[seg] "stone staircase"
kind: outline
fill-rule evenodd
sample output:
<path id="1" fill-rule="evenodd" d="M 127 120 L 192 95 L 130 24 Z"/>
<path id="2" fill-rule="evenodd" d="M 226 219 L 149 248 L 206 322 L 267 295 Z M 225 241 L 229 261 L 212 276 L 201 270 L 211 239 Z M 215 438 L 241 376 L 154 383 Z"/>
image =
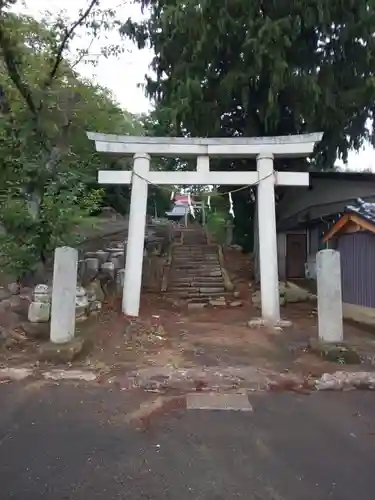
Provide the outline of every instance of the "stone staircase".
<path id="1" fill-rule="evenodd" d="M 195 242 L 191 244 L 191 237 L 188 243 L 184 237 L 184 244 L 174 246 L 172 253 L 172 259 L 168 279 L 167 291 L 169 295 L 177 299 L 184 299 L 190 303 L 215 305 L 215 302 L 222 302 L 225 306 L 225 296 L 228 295 L 225 288 L 222 268 L 220 262 L 218 245 L 209 245 L 204 241 L 198 241 L 194 238 Z"/>

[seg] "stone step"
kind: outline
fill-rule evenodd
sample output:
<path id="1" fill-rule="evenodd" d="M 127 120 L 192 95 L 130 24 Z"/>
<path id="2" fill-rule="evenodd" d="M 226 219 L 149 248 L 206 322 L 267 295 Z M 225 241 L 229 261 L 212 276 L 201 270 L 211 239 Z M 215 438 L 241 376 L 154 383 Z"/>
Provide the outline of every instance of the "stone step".
<path id="1" fill-rule="evenodd" d="M 196 247 L 188 248 L 180 247 L 176 247 L 173 249 L 173 253 L 178 254 L 182 253 L 186 254 L 197 253 L 217 253 L 218 249 L 215 247 L 207 247 L 203 246 L 199 247 L 200 246 Z"/>
<path id="2" fill-rule="evenodd" d="M 191 294 L 191 293 L 195 294 L 196 293 L 206 295 L 216 294 L 225 292 L 225 290 L 224 286 L 218 287 L 186 287 L 180 286 L 182 287 L 168 287 L 168 291 L 171 292 L 175 292 Z"/>
<path id="3" fill-rule="evenodd" d="M 182 273 L 171 273 L 170 276 L 170 280 L 176 279 L 175 280 L 190 282 L 193 281 L 202 281 L 217 282 L 222 280 L 222 276 L 221 275 L 213 276 L 198 274 L 199 273 L 189 275 L 187 276 Z"/>
<path id="4" fill-rule="evenodd" d="M 187 244 L 180 245 L 176 245 L 174 248 L 175 251 L 188 250 L 192 250 L 201 249 L 206 250 L 208 249 L 213 250 L 217 250 L 217 245 L 209 244 L 211 245 L 199 243 L 193 244 L 195 243 L 185 243 Z"/>
<path id="5" fill-rule="evenodd" d="M 202 266 L 214 266 L 212 265 L 220 266 L 220 264 L 218 260 L 190 260 L 186 259 L 188 260 L 175 261 L 173 260 L 171 264 L 173 266 L 171 267 L 189 266 L 193 266 L 197 267 Z"/>
<path id="6" fill-rule="evenodd" d="M 200 264 L 201 267 L 217 267 L 221 264 L 217 261 L 200 261 L 199 263 L 195 262 L 187 261 L 185 262 L 181 262 L 173 263 L 172 261 L 172 267 L 178 268 L 181 267 L 193 267 L 197 268 Z"/>
<path id="7" fill-rule="evenodd" d="M 212 273 L 220 273 L 221 275 L 221 268 L 218 266 L 214 266 L 210 267 L 206 266 L 205 267 L 201 266 L 200 267 L 196 266 L 187 266 L 185 267 L 174 267 L 171 274 L 175 274 L 173 273 L 176 272 L 179 274 L 184 274 L 191 275 L 196 273 L 200 275 L 204 274 L 202 275 L 212 276 L 211 272 Z"/>
<path id="8" fill-rule="evenodd" d="M 207 277 L 194 277 L 193 279 L 181 277 L 182 278 L 176 277 L 170 280 L 171 285 L 172 284 L 184 284 L 187 286 L 195 286 L 194 283 L 198 284 L 198 286 L 203 283 L 206 284 L 212 284 L 214 287 L 218 284 L 222 284 L 223 282 L 222 277 L 213 278 Z"/>
<path id="9" fill-rule="evenodd" d="M 173 252 L 173 256 L 180 256 L 178 257 L 184 256 L 188 257 L 195 256 L 199 255 L 197 256 L 210 255 L 208 256 L 218 255 L 218 252 L 210 252 L 212 251 L 200 252 L 195 251 L 193 252 Z"/>
<path id="10" fill-rule="evenodd" d="M 221 266 L 217 265 L 184 265 L 182 266 L 171 266 L 171 272 L 177 271 L 179 273 L 184 273 L 186 272 L 190 274 L 195 271 L 199 274 L 202 274 L 202 272 L 208 272 L 208 276 L 211 272 L 217 272 L 222 271 Z"/>
<path id="11" fill-rule="evenodd" d="M 182 282 L 183 283 L 177 282 L 171 282 L 168 288 L 171 290 L 176 289 L 209 289 L 220 289 L 224 288 L 224 286 L 223 282 L 215 283 L 214 284 L 209 282 L 203 283 L 205 282 L 194 282 L 189 284 Z"/>
<path id="12" fill-rule="evenodd" d="M 179 260 L 184 259 L 218 259 L 218 255 L 216 254 L 197 254 L 193 255 L 173 255 L 173 259 Z"/>
<path id="13" fill-rule="evenodd" d="M 226 292 L 213 292 L 209 294 L 202 294 L 198 292 L 189 292 L 185 291 L 175 290 L 172 291 L 168 290 L 168 294 L 173 297 L 183 299 L 206 299 L 224 297 L 229 294 Z"/>
<path id="14" fill-rule="evenodd" d="M 210 259 L 214 258 L 218 259 L 218 255 L 216 254 L 196 254 L 192 255 L 178 254 L 179 255 L 173 254 L 173 259 L 206 259 L 204 258 Z"/>
<path id="15" fill-rule="evenodd" d="M 183 254 L 203 253 L 217 253 L 218 251 L 216 247 L 206 247 L 202 246 L 204 247 L 196 247 L 188 248 L 180 247 L 176 247 L 173 249 L 173 253 L 178 254 L 185 253 Z"/>
<path id="16" fill-rule="evenodd" d="M 219 261 L 217 255 L 215 255 L 211 257 L 174 257 L 172 258 L 172 262 L 204 262 Z"/>
<path id="17" fill-rule="evenodd" d="M 169 275 L 169 280 L 182 278 L 191 280 L 195 278 L 217 278 L 222 277 L 222 275 L 221 271 L 207 272 L 199 272 L 199 270 L 195 270 L 194 272 L 181 272 L 171 271 Z"/>

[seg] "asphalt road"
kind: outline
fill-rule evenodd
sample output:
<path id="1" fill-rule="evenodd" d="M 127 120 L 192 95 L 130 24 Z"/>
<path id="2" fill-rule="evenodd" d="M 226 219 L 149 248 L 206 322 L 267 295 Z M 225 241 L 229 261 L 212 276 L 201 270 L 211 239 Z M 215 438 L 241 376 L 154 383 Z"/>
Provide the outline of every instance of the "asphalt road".
<path id="1" fill-rule="evenodd" d="M 23 500 L 167 499 L 220 500 L 238 499 L 275 500 L 365 500 L 374 498 L 375 482 L 375 394 L 370 392 L 321 393 L 308 396 L 285 393 L 250 394 L 254 412 L 174 410 L 154 418 L 147 429 L 140 430 L 126 421 L 126 415 L 137 407 L 144 396 L 114 389 L 64 385 L 50 386 L 35 382 L 28 384 L 5 384 L 0 386 L 0 498 Z"/>

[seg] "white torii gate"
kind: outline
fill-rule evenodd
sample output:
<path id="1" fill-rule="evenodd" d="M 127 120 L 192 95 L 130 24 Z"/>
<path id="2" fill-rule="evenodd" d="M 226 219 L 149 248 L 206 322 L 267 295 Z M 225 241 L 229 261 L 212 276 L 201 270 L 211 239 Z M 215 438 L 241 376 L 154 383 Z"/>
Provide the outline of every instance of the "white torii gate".
<path id="1" fill-rule="evenodd" d="M 99 171 L 98 180 L 99 184 L 132 184 L 125 275 L 122 304 L 123 313 L 130 316 L 139 316 L 148 187 L 148 183 L 159 185 L 258 185 L 257 203 L 258 207 L 259 243 L 262 318 L 275 324 L 280 318 L 276 224 L 274 186 L 309 186 L 309 173 L 274 171 L 273 164 L 274 157 L 305 157 L 312 153 L 315 145 L 322 137 L 322 133 L 272 137 L 250 138 L 173 138 L 121 136 L 88 132 L 88 138 L 95 141 L 97 152 L 114 153 L 124 155 L 133 155 L 133 171 Z M 150 155 L 181 157 L 197 157 L 197 171 L 150 171 Z M 257 171 L 240 172 L 232 171 L 210 171 L 210 157 L 257 157 Z"/>

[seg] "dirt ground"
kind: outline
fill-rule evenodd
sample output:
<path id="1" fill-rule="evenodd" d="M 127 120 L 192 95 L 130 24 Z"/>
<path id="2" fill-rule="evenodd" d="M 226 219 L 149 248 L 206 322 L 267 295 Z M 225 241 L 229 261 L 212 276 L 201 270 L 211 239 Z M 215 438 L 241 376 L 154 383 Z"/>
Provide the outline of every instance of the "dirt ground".
<path id="1" fill-rule="evenodd" d="M 310 338 L 317 338 L 317 322 L 316 305 L 312 303 L 288 305 L 282 309 L 282 317 L 292 321 L 292 327 L 277 331 L 265 328 L 250 329 L 247 325 L 248 321 L 259 316 L 260 312 L 252 303 L 251 295 L 255 289 L 252 279 L 251 258 L 234 249 L 226 254 L 227 266 L 243 305 L 236 307 L 208 307 L 201 310 L 189 310 L 185 304 L 170 300 L 163 294 L 142 294 L 140 317 L 133 319 L 122 316 L 120 300 L 106 303 L 101 313 L 96 317 L 77 325 L 78 333 L 90 338 L 91 350 L 75 362 L 74 366 L 88 368 L 109 374 L 123 373 L 144 368 L 188 368 L 214 366 L 220 368 L 245 366 L 282 372 L 294 372 L 300 374 L 318 376 L 323 373 L 335 371 L 339 369 L 362 370 L 370 368 L 375 362 L 375 336 L 372 332 L 362 330 L 356 325 L 345 325 L 345 340 L 362 355 L 363 364 L 341 366 L 323 361 L 306 350 Z M 19 345 L 0 353 L 0 364 L 7 365 L 40 366 L 37 360 L 37 343 L 30 341 L 20 341 Z"/>

